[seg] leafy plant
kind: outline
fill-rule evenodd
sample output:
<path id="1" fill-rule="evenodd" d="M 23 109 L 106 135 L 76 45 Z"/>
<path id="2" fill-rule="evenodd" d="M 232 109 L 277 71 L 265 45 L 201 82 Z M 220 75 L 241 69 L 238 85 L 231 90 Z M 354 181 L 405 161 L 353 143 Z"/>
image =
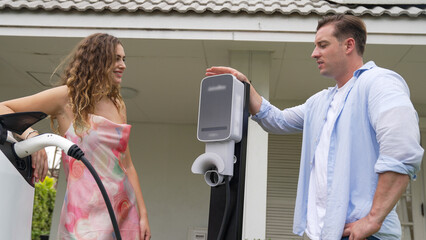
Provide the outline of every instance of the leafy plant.
<path id="1" fill-rule="evenodd" d="M 40 235 L 48 235 L 50 231 L 53 210 L 54 208 L 56 192 L 55 186 L 56 180 L 53 178 L 47 176 L 43 182 L 39 182 L 35 184 L 35 189 L 34 204 L 32 222 L 32 240 L 40 240 Z"/>

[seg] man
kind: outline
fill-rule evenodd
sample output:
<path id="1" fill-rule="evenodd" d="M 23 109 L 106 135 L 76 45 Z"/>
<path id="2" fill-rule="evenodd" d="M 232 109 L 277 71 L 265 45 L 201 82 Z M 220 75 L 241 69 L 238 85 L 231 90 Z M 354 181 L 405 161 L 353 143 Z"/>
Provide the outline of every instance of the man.
<path id="1" fill-rule="evenodd" d="M 394 207 L 405 190 L 410 178 L 414 178 L 420 166 L 423 150 L 419 143 L 420 137 L 417 114 L 409 98 L 409 90 L 403 78 L 394 72 L 376 66 L 374 62 L 363 63 L 363 54 L 366 42 L 366 29 L 362 20 L 354 16 L 345 15 L 324 16 L 318 23 L 314 50 L 311 56 L 316 60 L 320 74 L 332 78 L 336 81 L 336 86 L 319 92 L 308 99 L 304 104 L 281 111 L 260 96 L 252 85 L 250 92 L 250 111 L 253 117 L 267 132 L 281 134 L 303 131 L 303 142 L 293 228 L 294 233 L 300 235 L 306 234 L 310 239 L 332 240 L 345 239 L 356 240 L 373 239 L 392 240 L 401 238 L 401 227 Z M 243 74 L 234 69 L 225 67 L 213 67 L 206 70 L 206 76 L 227 73 L 232 74 L 242 81 L 249 82 Z"/>

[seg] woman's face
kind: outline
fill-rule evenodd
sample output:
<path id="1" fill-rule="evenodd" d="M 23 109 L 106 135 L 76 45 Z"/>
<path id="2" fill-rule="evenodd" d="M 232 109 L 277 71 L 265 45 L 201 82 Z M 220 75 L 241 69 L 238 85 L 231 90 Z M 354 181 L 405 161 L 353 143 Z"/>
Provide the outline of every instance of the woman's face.
<path id="1" fill-rule="evenodd" d="M 116 50 L 116 54 L 117 56 L 116 61 L 113 72 L 115 81 L 118 85 L 119 84 L 121 83 L 123 74 L 125 69 L 126 69 L 125 60 L 125 54 L 124 49 L 121 44 L 118 44 Z"/>

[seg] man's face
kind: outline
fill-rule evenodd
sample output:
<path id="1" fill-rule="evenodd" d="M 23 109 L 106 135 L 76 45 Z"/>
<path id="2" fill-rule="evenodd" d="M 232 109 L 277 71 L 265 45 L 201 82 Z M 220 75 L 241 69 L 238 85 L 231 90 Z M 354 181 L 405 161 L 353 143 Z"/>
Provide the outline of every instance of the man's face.
<path id="1" fill-rule="evenodd" d="M 333 35 L 334 31 L 334 24 L 327 24 L 321 28 L 317 31 L 314 44 L 315 44 L 315 48 L 312 53 L 311 57 L 316 59 L 318 66 L 319 71 L 320 69 L 320 74 L 324 76 L 329 77 L 336 79 L 342 75 L 343 66 L 345 58 L 345 48 L 344 44 L 339 42 L 337 38 Z"/>

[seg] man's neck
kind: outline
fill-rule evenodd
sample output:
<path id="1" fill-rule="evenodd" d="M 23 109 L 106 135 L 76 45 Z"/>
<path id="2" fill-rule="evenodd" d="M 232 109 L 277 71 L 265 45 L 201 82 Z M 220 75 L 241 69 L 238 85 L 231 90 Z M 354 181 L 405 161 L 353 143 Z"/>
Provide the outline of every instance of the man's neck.
<path id="1" fill-rule="evenodd" d="M 346 84 L 353 76 L 354 72 L 363 66 L 363 61 L 361 57 L 360 61 L 357 61 L 357 63 L 350 66 L 348 68 L 346 72 L 343 76 L 340 77 L 335 79 L 337 84 L 338 88 L 340 88 Z"/>

